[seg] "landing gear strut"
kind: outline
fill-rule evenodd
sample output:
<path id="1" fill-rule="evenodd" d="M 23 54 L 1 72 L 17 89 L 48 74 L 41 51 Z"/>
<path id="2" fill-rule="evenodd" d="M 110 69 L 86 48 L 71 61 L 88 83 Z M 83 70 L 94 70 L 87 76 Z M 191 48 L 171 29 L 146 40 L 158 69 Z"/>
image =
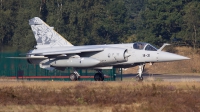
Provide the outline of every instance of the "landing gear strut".
<path id="1" fill-rule="evenodd" d="M 74 73 L 71 73 L 69 77 L 71 81 L 77 81 L 80 77 L 79 73 L 74 69 Z"/>
<path id="2" fill-rule="evenodd" d="M 141 81 L 143 81 L 143 79 L 142 74 L 144 70 L 145 64 L 144 63 L 139 65 L 138 73 L 139 74 L 135 77 L 138 78 L 139 83 Z"/>
<path id="3" fill-rule="evenodd" d="M 94 75 L 94 80 L 97 81 L 103 81 L 104 79 L 104 75 L 101 70 L 96 70 L 99 72 Z"/>

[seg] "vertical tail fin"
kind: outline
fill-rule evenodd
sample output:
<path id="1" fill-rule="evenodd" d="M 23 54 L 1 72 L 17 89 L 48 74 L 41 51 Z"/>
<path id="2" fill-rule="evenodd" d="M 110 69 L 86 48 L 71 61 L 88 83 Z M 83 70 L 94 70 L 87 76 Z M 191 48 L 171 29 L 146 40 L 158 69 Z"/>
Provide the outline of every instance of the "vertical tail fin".
<path id="1" fill-rule="evenodd" d="M 51 27 L 48 25 L 38 17 L 35 17 L 29 20 L 29 24 L 31 27 L 35 37 L 37 44 L 36 48 L 52 47 L 65 46 L 73 46 L 73 45 L 60 35 L 52 28 L 54 27 Z"/>

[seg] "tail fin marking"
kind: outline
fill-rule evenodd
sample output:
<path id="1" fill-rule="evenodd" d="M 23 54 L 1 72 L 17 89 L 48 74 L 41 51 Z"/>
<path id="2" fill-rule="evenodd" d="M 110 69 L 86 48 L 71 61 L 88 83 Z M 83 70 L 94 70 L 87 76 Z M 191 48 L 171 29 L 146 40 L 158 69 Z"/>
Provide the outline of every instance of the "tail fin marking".
<path id="1" fill-rule="evenodd" d="M 50 47 L 67 46 L 73 46 L 73 45 L 60 35 L 52 28 L 54 27 L 51 27 L 48 25 L 43 21 L 39 18 L 37 17 L 35 17 L 29 20 L 29 24 L 31 27 L 35 37 L 37 44 L 36 48 L 42 47 L 40 48 L 45 47 Z"/>

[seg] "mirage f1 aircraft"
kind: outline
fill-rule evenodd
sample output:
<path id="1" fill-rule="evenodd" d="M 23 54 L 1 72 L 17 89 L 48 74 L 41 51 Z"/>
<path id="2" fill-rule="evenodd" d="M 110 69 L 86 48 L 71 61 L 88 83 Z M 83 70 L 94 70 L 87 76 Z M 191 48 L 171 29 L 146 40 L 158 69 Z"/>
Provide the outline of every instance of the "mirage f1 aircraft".
<path id="1" fill-rule="evenodd" d="M 31 64 L 39 64 L 40 67 L 44 69 L 51 70 L 55 69 L 60 70 L 65 70 L 66 67 L 72 67 L 75 72 L 70 74 L 70 79 L 74 81 L 74 80 L 78 80 L 80 76 L 76 69 L 93 69 L 97 71 L 93 78 L 97 81 L 104 81 L 104 74 L 102 73 L 102 69 L 123 68 L 133 67 L 139 65 L 138 76 L 139 81 L 143 81 L 142 73 L 144 69 L 145 63 L 165 62 L 181 60 L 189 59 L 189 58 L 179 55 L 167 52 L 160 51 L 168 44 L 165 44 L 159 49 L 148 43 L 140 42 L 121 44 L 97 45 L 72 46 L 73 45 L 56 32 L 53 28 L 48 25 L 38 17 L 35 17 L 29 20 L 29 24 L 33 31 L 37 44 L 34 49 L 28 52 L 24 58 Z"/>

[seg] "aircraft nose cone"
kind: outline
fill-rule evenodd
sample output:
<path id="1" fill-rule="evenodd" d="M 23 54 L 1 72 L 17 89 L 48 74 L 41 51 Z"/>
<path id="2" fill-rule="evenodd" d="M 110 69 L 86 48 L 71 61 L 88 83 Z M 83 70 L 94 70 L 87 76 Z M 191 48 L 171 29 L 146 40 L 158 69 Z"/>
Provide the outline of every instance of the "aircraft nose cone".
<path id="1" fill-rule="evenodd" d="M 172 61 L 185 60 L 190 59 L 190 58 L 183 56 L 171 53 L 165 52 L 160 52 L 158 55 L 158 61 Z"/>

